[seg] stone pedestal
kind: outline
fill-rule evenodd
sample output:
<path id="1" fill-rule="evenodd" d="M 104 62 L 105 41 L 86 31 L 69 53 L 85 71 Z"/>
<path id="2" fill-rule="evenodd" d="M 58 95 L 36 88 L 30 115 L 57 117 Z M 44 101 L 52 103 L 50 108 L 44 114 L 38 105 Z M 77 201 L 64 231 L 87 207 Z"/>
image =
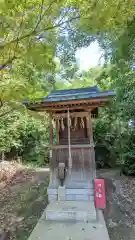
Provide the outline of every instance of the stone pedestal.
<path id="1" fill-rule="evenodd" d="M 60 180 L 58 178 L 57 174 L 57 170 L 55 169 L 51 170 L 53 169 L 50 169 L 50 177 L 48 189 L 47 188 L 48 200 L 49 202 L 53 200 L 56 200 L 57 202 L 58 196 L 58 188 L 60 185 Z"/>
<path id="2" fill-rule="evenodd" d="M 49 184 L 49 188 L 53 189 L 57 189 L 60 185 L 60 180 L 58 178 L 57 169 L 56 169 L 51 170 L 50 168 L 50 175 Z"/>
<path id="3" fill-rule="evenodd" d="M 84 205 L 84 201 L 51 201 L 47 207 L 46 210 L 46 218 L 47 220 L 64 221 L 80 221 L 84 222 L 91 221 L 96 221 L 96 212 L 95 208 L 94 203 L 93 201 L 87 201 Z"/>

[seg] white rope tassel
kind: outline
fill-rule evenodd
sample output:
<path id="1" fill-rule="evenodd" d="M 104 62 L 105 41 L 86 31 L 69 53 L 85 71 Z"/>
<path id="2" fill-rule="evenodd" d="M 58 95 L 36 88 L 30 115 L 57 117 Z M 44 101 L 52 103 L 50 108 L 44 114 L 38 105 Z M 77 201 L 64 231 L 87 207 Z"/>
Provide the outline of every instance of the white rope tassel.
<path id="1" fill-rule="evenodd" d="M 70 116 L 69 119 L 69 126 L 71 127 L 72 122 Z"/>
<path id="2" fill-rule="evenodd" d="M 53 127 L 54 129 L 56 127 L 55 123 L 56 125 L 55 120 L 53 117 L 52 122 Z"/>
<path id="3" fill-rule="evenodd" d="M 62 117 L 61 122 L 61 127 L 64 132 L 65 127 L 64 124 L 64 119 Z"/>
<path id="4" fill-rule="evenodd" d="M 71 118 L 70 120 L 69 108 L 67 113 L 68 121 L 68 143 L 69 157 L 68 161 L 69 169 L 70 174 L 71 172 L 72 164 L 71 151 L 71 145 L 70 132 L 70 125 L 71 121 L 70 123 Z"/>
<path id="5" fill-rule="evenodd" d="M 74 126 L 74 131 L 75 131 L 77 124 L 77 117 L 75 117 Z"/>
<path id="6" fill-rule="evenodd" d="M 82 116 L 81 121 L 81 127 L 84 128 L 84 121 Z"/>
<path id="7" fill-rule="evenodd" d="M 60 123 L 58 118 L 57 120 L 58 132 L 60 128 Z"/>

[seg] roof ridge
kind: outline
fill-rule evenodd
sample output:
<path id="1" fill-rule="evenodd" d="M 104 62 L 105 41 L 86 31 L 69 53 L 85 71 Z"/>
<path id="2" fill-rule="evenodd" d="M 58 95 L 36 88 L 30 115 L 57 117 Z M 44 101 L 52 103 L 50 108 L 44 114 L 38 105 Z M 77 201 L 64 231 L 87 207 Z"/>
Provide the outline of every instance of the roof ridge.
<path id="1" fill-rule="evenodd" d="M 94 95 L 98 93 L 96 92 L 84 92 L 80 93 L 76 92 L 78 93 L 74 93 L 74 96 L 79 94 L 80 95 L 85 95 L 89 94 Z M 52 95 L 54 96 L 49 95 L 51 96 L 48 95 L 48 98 L 52 98 L 50 97 L 57 98 L 58 96 L 58 95 Z M 59 97 L 65 96 L 65 94 L 60 94 L 59 93 Z M 71 95 L 72 94 L 68 93 L 67 92 L 66 97 Z M 100 91 L 99 93 L 101 93 Z"/>
<path id="2" fill-rule="evenodd" d="M 99 90 L 97 86 L 95 84 L 94 86 L 88 87 L 72 88 L 70 89 L 59 89 L 51 91 L 50 91 L 48 95 L 53 93 L 62 92 L 71 91 L 82 90 L 86 89 L 84 90 L 88 90 L 92 89 L 90 90 L 94 89 L 98 91 L 99 93 Z"/>

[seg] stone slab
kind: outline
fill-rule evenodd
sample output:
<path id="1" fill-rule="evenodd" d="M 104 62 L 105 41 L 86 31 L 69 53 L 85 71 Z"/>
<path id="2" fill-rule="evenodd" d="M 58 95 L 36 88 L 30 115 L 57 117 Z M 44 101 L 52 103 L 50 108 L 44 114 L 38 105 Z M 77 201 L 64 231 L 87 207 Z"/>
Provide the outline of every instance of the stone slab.
<path id="1" fill-rule="evenodd" d="M 80 195 L 82 194 L 79 195 L 69 194 L 65 196 L 65 200 L 70 201 L 94 201 L 94 196 L 88 195 Z M 51 194 L 48 194 L 48 201 L 50 202 L 54 200 L 57 201 L 58 197 L 58 196 L 54 194 L 55 195 Z"/>
<path id="2" fill-rule="evenodd" d="M 48 200 L 49 202 L 55 200 L 56 202 L 58 198 L 57 195 L 53 194 L 48 194 Z"/>
<path id="3" fill-rule="evenodd" d="M 83 189 L 89 189 L 93 188 L 93 183 L 92 183 L 88 181 L 89 182 L 78 180 L 67 180 L 69 181 L 65 180 L 64 184 L 66 188 L 73 189 L 78 189 L 76 188 Z"/>
<path id="4" fill-rule="evenodd" d="M 70 189 L 66 188 L 66 194 L 70 194 L 79 195 L 92 195 L 95 193 L 93 191 L 95 190 L 91 189 Z"/>
<path id="5" fill-rule="evenodd" d="M 49 202 L 53 200 L 57 200 L 58 198 L 58 189 L 48 187 L 47 190 L 48 200 Z"/>
<path id="6" fill-rule="evenodd" d="M 92 189 L 80 189 L 76 188 L 78 189 L 65 189 L 65 200 L 70 201 L 93 201 L 94 199 L 94 190 Z M 58 189 L 48 188 L 47 190 L 48 196 L 48 200 L 49 202 L 53 200 L 57 200 L 58 198 Z"/>
<path id="7" fill-rule="evenodd" d="M 64 201 L 65 199 L 65 192 L 66 194 L 65 190 L 65 186 L 59 186 L 58 189 L 58 201 Z"/>
<path id="8" fill-rule="evenodd" d="M 85 195 L 77 194 L 78 195 L 72 194 L 66 194 L 66 200 L 69 201 L 94 201 L 94 196 L 89 195 Z"/>
<path id="9" fill-rule="evenodd" d="M 93 195 L 94 192 L 92 191 L 94 191 L 92 187 L 92 189 L 83 189 L 79 188 L 81 189 L 77 188 L 72 189 L 74 188 L 69 189 L 71 188 L 65 188 L 65 193 L 68 194 L 77 194 L 81 195 L 79 194 L 84 195 Z M 58 193 L 58 187 L 57 189 L 53 188 L 48 188 L 47 190 L 47 194 L 52 194 L 57 195 Z"/>
<path id="10" fill-rule="evenodd" d="M 45 210 L 44 212 L 30 236 L 28 240 L 55 240 L 53 239 L 63 240 L 109 240 L 109 237 L 102 212 L 99 209 L 98 218 L 98 222 L 93 223 L 91 222 L 85 223 L 87 222 L 63 222 L 49 221 L 45 220 Z"/>
<path id="11" fill-rule="evenodd" d="M 94 203 L 93 201 L 86 201 L 84 205 L 84 201 L 51 201 L 47 207 L 46 210 L 46 215 L 45 215 L 47 220 L 64 221 L 96 221 L 96 212 L 95 208 Z"/>
<path id="12" fill-rule="evenodd" d="M 58 188 L 52 188 L 48 187 L 47 190 L 47 194 L 51 194 L 56 195 L 58 194 Z"/>

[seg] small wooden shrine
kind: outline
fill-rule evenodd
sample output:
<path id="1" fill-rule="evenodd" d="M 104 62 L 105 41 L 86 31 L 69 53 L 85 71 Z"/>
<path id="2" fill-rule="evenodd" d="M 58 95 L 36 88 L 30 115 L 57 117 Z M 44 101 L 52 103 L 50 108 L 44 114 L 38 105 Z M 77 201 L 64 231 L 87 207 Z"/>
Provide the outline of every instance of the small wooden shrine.
<path id="1" fill-rule="evenodd" d="M 58 187 L 62 185 L 67 189 L 66 192 L 65 200 L 90 200 L 91 196 L 93 196 L 93 193 L 84 194 L 84 189 L 90 188 L 92 181 L 96 176 L 96 171 L 94 151 L 94 146 L 92 128 L 92 118 L 98 117 L 98 108 L 106 105 L 110 99 L 110 97 L 114 96 L 114 92 L 110 91 L 100 92 L 98 88 L 95 85 L 94 87 L 65 90 L 60 90 L 54 91 L 48 94 L 48 96 L 34 102 L 28 102 L 28 108 L 40 112 L 45 111 L 49 114 L 50 118 L 49 142 L 50 148 L 50 180 L 48 190 L 48 195 L 49 201 L 58 199 Z M 78 189 L 75 194 L 75 189 Z"/>

